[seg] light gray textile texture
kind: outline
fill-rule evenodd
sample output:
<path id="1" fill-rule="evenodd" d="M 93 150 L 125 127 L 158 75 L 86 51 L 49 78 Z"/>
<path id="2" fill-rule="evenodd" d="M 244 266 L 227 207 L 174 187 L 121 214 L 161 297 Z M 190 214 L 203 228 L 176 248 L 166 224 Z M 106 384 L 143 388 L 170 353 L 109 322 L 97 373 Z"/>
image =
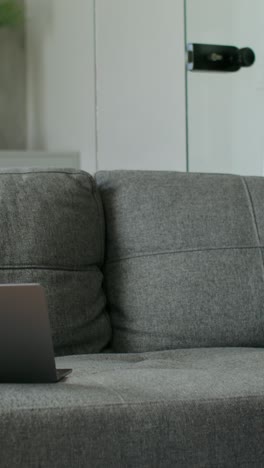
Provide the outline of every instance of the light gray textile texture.
<path id="1" fill-rule="evenodd" d="M 248 348 L 200 348 L 139 354 L 109 354 L 63 357 L 57 358 L 57 367 L 73 367 L 73 374 L 66 380 L 58 384 L 42 385 L 0 385 L 0 445 L 1 449 L 0 468 L 145 468 L 203 468 L 207 467 L 238 468 L 262 468 L 264 464 L 264 350 Z"/>
<path id="2" fill-rule="evenodd" d="M 105 285 L 113 329 L 113 349 L 118 352 L 141 352 L 168 349 L 209 346 L 264 346 L 264 285 L 263 281 L 264 217 L 264 178 L 227 175 L 140 171 L 106 171 L 97 173 L 96 180 L 102 197 L 106 221 L 106 240 Z"/>
<path id="3" fill-rule="evenodd" d="M 12 170 L 0 170 L 0 283 L 23 283 L 34 282 L 42 284 L 46 290 L 55 351 L 58 355 L 91 352 L 99 352 L 109 341 L 111 334 L 109 319 L 105 310 L 105 298 L 102 288 L 102 275 L 101 270 L 104 254 L 104 221 L 100 197 L 91 176 L 81 171 L 52 169 L 48 170 Z"/>

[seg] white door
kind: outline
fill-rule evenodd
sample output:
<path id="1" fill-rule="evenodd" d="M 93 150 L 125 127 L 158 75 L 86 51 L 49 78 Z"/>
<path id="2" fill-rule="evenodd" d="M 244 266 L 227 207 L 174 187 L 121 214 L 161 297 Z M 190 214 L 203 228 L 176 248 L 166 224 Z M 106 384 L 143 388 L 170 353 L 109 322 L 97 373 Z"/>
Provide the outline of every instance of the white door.
<path id="1" fill-rule="evenodd" d="M 194 43 L 230 45 L 240 48 L 249 47 L 255 52 L 255 61 L 253 65 L 247 68 L 242 68 L 236 72 L 187 72 L 188 102 L 188 165 L 190 171 L 234 173 L 245 175 L 264 175 L 264 127 L 263 123 L 264 109 L 264 0 L 186 0 L 187 43 Z"/>
<path id="2" fill-rule="evenodd" d="M 95 0 L 96 76 L 97 138 L 97 169 L 121 169 L 186 170 L 185 83 L 184 9 L 184 0 Z"/>

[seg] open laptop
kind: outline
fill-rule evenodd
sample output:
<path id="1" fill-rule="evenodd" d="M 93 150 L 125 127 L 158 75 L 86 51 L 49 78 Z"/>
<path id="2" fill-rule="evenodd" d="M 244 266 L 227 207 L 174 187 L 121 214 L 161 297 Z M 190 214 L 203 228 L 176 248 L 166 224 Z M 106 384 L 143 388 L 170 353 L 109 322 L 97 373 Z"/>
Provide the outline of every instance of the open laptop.
<path id="1" fill-rule="evenodd" d="M 56 369 L 54 355 L 45 291 L 43 287 L 39 284 L 2 284 L 0 287 L 0 383 L 50 383 L 57 382 L 69 374 L 73 370 L 69 369 Z"/>

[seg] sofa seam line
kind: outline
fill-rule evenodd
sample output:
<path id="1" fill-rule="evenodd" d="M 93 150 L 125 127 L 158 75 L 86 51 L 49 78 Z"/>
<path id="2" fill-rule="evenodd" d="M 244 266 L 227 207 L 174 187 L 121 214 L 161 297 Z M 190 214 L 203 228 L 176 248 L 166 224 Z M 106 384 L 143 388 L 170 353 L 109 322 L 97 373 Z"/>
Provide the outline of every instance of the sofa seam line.
<path id="1" fill-rule="evenodd" d="M 38 270 L 59 271 L 79 272 L 83 272 L 98 270 L 101 272 L 100 268 L 96 265 L 88 267 L 79 268 L 67 267 L 57 267 L 45 265 L 7 265 L 5 266 L 0 266 L 0 271 L 3 270 L 3 271 L 8 270 Z"/>
<path id="2" fill-rule="evenodd" d="M 264 245 L 258 245 L 256 246 L 237 246 L 223 247 L 201 248 L 184 249 L 156 252 L 144 253 L 136 255 L 126 256 L 118 258 L 114 258 L 106 260 L 105 264 L 117 263 L 118 262 L 126 260 L 131 260 L 144 257 L 149 257 L 163 255 L 180 254 L 184 253 L 201 252 L 215 251 L 228 250 L 248 250 L 259 249 L 264 248 Z"/>
<path id="3" fill-rule="evenodd" d="M 259 246 L 259 248 L 261 243 L 260 241 L 260 237 L 256 215 L 252 198 L 251 193 L 250 191 L 247 183 L 245 177 L 241 177 L 245 192 L 246 192 L 246 195 L 249 202 L 250 213 L 253 220 L 253 224 L 255 229 L 255 234 L 256 234 Z"/>
<path id="4" fill-rule="evenodd" d="M 99 205 L 98 193 L 96 185 L 94 185 L 94 187 L 93 196 L 96 204 L 100 229 L 100 251 L 101 249 L 100 256 L 100 266 L 102 267 L 104 263 L 104 248 L 105 250 L 104 239 L 104 215 L 102 207 L 102 205 L 100 202 L 100 208 Z M 103 222 L 102 220 L 103 217 Z M 95 180 L 94 183 L 95 184 Z"/>
<path id="5" fill-rule="evenodd" d="M 245 177 L 241 176 L 242 183 L 248 200 L 249 206 L 249 210 L 251 215 L 254 228 L 258 243 L 258 247 L 260 252 L 261 260 L 262 278 L 264 284 L 264 264 L 263 253 L 261 249 L 261 245 L 259 229 L 255 210 L 251 192 Z"/>

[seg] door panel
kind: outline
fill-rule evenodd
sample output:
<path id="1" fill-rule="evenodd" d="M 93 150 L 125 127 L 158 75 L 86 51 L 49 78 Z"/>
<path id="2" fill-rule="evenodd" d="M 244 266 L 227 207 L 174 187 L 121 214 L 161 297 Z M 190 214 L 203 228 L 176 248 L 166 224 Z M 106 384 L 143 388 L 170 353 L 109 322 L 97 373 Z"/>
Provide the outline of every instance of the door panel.
<path id="1" fill-rule="evenodd" d="M 185 64 L 184 41 L 184 0 L 96 0 L 96 34 L 97 116 L 98 169 L 123 169 L 186 170 L 185 101 Z"/>
<path id="2" fill-rule="evenodd" d="M 264 9 L 264 0 L 186 0 L 187 36 L 187 43 L 219 44 L 235 46 L 239 48 L 248 47 L 253 49 L 256 57 L 255 62 L 252 66 L 232 73 L 206 72 L 187 72 L 188 106 L 188 159 L 190 171 L 234 173 L 253 175 L 263 175 L 264 161 L 264 134 L 263 127 L 264 105 L 264 31 L 263 27 Z"/>

